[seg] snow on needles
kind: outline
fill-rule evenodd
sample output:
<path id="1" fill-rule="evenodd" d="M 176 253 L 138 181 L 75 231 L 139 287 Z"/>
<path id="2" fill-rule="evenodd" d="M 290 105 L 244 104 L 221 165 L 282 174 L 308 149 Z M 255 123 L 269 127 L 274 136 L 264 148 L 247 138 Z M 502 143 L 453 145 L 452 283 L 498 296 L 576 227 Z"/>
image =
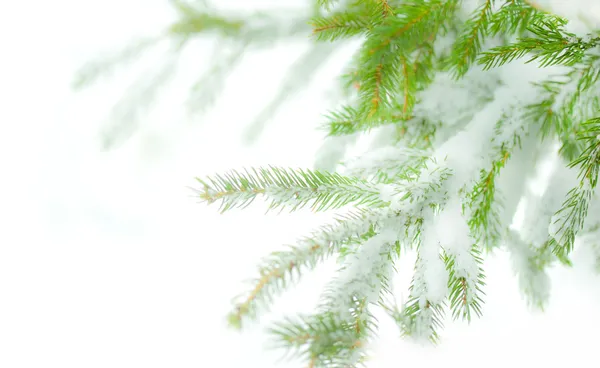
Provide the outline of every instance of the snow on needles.
<path id="1" fill-rule="evenodd" d="M 378 299 L 385 280 L 389 278 L 392 267 L 388 259 L 389 245 L 395 242 L 399 237 L 398 231 L 394 231 L 392 227 L 384 227 L 381 232 L 364 242 L 355 253 L 351 255 L 346 259 L 345 266 L 336 282 L 339 293 L 333 297 L 333 304 L 338 306 L 339 311 L 343 318 L 350 318 L 350 310 L 352 306 L 349 303 L 353 296 L 358 295 L 366 297 L 368 303 L 375 303 Z"/>

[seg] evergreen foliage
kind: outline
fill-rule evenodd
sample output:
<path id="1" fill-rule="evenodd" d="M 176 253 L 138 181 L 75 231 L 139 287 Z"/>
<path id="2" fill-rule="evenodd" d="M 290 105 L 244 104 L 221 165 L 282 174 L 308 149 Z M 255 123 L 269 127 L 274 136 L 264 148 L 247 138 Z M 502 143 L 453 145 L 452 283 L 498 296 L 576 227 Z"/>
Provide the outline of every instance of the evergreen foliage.
<path id="1" fill-rule="evenodd" d="M 340 269 L 327 288 L 315 313 L 282 320 L 269 329 L 277 346 L 305 359 L 309 367 L 349 367 L 364 364 L 371 339 L 375 336 L 378 322 L 371 312 L 378 307 L 387 312 L 407 337 L 438 342 L 447 311 L 453 319 L 469 321 L 484 314 L 485 271 L 482 258 L 499 247 L 510 252 L 521 289 L 530 305 L 543 308 L 549 296 L 548 266 L 558 263 L 568 266 L 576 243 L 593 248 L 600 261 L 600 199 L 597 188 L 600 165 L 600 31 L 592 29 L 580 36 L 568 31 L 568 22 L 527 0 L 316 0 L 314 15 L 309 19 L 313 41 L 336 47 L 338 41 L 357 39 L 363 41 L 343 77 L 349 100 L 324 117 L 323 129 L 339 162 L 326 170 L 292 169 L 271 167 L 233 171 L 199 180 L 198 196 L 207 203 L 219 203 L 222 212 L 249 205 L 259 196 L 270 201 L 269 209 L 299 210 L 310 204 L 312 211 L 339 210 L 339 217 L 287 249 L 266 256 L 250 289 L 238 298 L 228 320 L 238 329 L 259 318 L 278 295 L 327 258 L 337 255 Z M 180 5 L 183 19 L 171 28 L 171 35 L 186 35 L 210 30 L 248 45 L 264 36 L 274 25 L 268 20 L 256 29 L 249 18 L 217 17 Z M 400 306 L 393 301 L 392 282 L 396 261 L 408 250 L 418 254 L 408 300 Z M 540 195 L 532 193 L 527 186 L 542 161 L 551 156 L 556 161 L 547 189 Z M 344 157 L 344 146 L 360 135 L 374 136 L 372 148 L 362 157 Z M 511 225 L 520 202 L 524 202 L 525 220 L 518 229 Z M 310 36 L 301 26 L 271 37 Z"/>

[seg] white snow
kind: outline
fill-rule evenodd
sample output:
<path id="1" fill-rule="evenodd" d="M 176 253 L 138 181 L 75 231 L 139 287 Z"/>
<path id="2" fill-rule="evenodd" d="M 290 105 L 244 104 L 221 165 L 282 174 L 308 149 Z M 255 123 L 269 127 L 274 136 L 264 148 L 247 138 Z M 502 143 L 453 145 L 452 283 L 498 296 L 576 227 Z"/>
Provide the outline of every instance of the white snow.
<path id="1" fill-rule="evenodd" d="M 421 242 L 419 248 L 419 253 L 420 257 L 417 263 L 417 268 L 416 273 L 419 274 L 424 284 L 425 294 L 421 295 L 417 294 L 416 297 L 422 297 L 431 303 L 436 304 L 441 303 L 447 295 L 448 289 L 448 281 L 449 275 L 441 256 L 440 239 L 436 233 L 434 220 L 430 219 L 424 220 L 423 231 L 421 237 Z"/>

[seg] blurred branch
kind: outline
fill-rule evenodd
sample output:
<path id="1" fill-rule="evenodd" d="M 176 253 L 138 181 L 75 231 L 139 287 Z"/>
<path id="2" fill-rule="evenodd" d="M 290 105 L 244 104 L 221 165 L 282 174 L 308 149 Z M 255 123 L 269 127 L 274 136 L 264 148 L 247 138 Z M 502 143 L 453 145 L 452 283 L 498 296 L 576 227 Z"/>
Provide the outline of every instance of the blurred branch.
<path id="1" fill-rule="evenodd" d="M 175 46 L 169 51 L 168 62 L 159 63 L 155 71 L 138 79 L 125 95 L 117 101 L 102 136 L 104 146 L 107 150 L 130 137 L 140 126 L 140 122 L 150 110 L 153 102 L 157 101 L 162 90 L 177 73 L 177 64 L 173 62 L 189 47 L 191 40 L 201 38 L 217 39 L 217 47 L 212 57 L 208 68 L 191 87 L 186 105 L 191 113 L 203 112 L 213 104 L 225 86 L 225 79 L 249 51 L 268 48 L 284 40 L 299 39 L 306 40 L 312 31 L 307 21 L 320 9 L 313 6 L 307 7 L 302 13 L 283 8 L 254 12 L 218 11 L 206 1 L 193 1 L 171 0 L 176 13 L 176 20 L 155 37 L 137 40 L 110 56 L 88 62 L 76 74 L 72 87 L 79 89 L 90 86 L 102 77 L 111 75 L 120 67 L 132 64 L 160 42 L 168 42 Z M 301 89 L 307 86 L 311 75 L 333 53 L 333 45 L 315 45 L 296 62 L 274 99 L 267 105 L 254 122 L 246 135 L 252 138 L 261 131 L 266 121 L 273 116 L 282 103 Z"/>

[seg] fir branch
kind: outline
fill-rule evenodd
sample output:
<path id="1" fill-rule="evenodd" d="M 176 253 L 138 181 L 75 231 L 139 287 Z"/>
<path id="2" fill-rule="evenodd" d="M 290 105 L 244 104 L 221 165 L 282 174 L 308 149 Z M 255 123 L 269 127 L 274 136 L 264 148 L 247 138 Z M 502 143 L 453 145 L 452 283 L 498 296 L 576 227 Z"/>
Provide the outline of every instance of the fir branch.
<path id="1" fill-rule="evenodd" d="M 349 312 L 356 308 L 357 300 L 369 304 L 376 303 L 381 293 L 385 292 L 389 293 L 389 282 L 391 267 L 391 251 L 399 237 L 398 231 L 393 230 L 383 221 L 377 225 L 377 233 L 365 240 L 349 254 L 344 255 L 342 268 L 337 272 L 340 276 L 331 282 L 323 297 L 323 307 L 328 310 L 336 311 L 342 319 L 347 319 Z M 406 214 L 400 213 L 392 219 L 394 224 L 406 219 Z"/>
<path id="2" fill-rule="evenodd" d="M 352 176 L 383 183 L 390 183 L 401 178 L 406 178 L 419 173 L 420 169 L 424 168 L 426 161 L 430 159 L 430 154 L 421 150 L 404 147 L 396 147 L 390 146 L 369 152 L 362 156 L 350 160 L 343 165 L 346 167 L 346 175 Z"/>
<path id="3" fill-rule="evenodd" d="M 369 19 L 362 14 L 353 12 L 341 12 L 325 17 L 317 17 L 312 19 L 309 23 L 313 28 L 313 35 L 320 41 L 334 41 L 359 35 L 367 31 L 367 30 L 370 25 Z"/>
<path id="4" fill-rule="evenodd" d="M 496 125 L 494 138 L 492 142 L 493 146 L 491 153 L 492 162 L 489 170 L 483 169 L 479 180 L 467 196 L 470 210 L 469 225 L 478 240 L 485 248 L 490 249 L 495 247 L 500 239 L 503 228 L 507 224 L 501 224 L 497 209 L 502 205 L 502 201 L 496 192 L 496 178 L 511 156 L 514 150 L 521 147 L 521 139 L 529 133 L 530 126 L 526 126 L 524 118 L 527 114 L 517 115 L 513 112 L 506 114 Z"/>
<path id="5" fill-rule="evenodd" d="M 438 344 L 440 337 L 438 331 L 443 328 L 444 304 L 433 304 L 427 301 L 423 304 L 422 299 L 416 297 L 412 295 L 401 311 L 395 309 L 392 315 L 401 329 L 403 336 L 407 336 L 419 340 L 425 338 L 434 344 Z"/>
<path id="6" fill-rule="evenodd" d="M 222 175 L 216 175 L 203 180 L 196 178 L 204 188 L 198 192 L 201 199 L 209 204 L 217 201 L 221 201 L 220 209 L 222 213 L 233 208 L 243 208 L 249 205 L 261 194 L 270 200 L 269 210 L 278 208 L 289 207 L 291 211 L 303 208 L 310 203 L 312 211 L 323 211 L 334 208 L 339 208 L 351 203 L 358 205 L 364 204 L 376 207 L 386 204 L 379 199 L 379 192 L 371 183 L 358 179 L 344 176 L 334 173 L 330 173 L 300 169 L 296 170 L 274 167 L 244 170 L 244 174 L 234 171 Z"/>
<path id="7" fill-rule="evenodd" d="M 597 53 L 600 37 L 579 38 L 565 31 L 565 20 L 548 14 L 531 1 L 507 0 L 498 8 L 498 1 L 483 0 L 464 25 L 455 13 L 461 1 L 319 0 L 311 22 L 315 39 L 325 42 L 364 36 L 364 42 L 353 59 L 345 81 L 351 102 L 328 114 L 325 127 L 329 136 L 359 137 L 375 128 L 386 138 L 376 142 L 389 147 L 372 151 L 344 164 L 344 174 L 278 168 L 254 169 L 199 180 L 204 187 L 199 193 L 204 202 L 220 202 L 222 211 L 250 204 L 259 195 L 270 201 L 269 208 L 328 210 L 348 205 L 370 207 L 321 229 L 286 250 L 272 254 L 260 264 L 258 277 L 237 302 L 229 322 L 238 327 L 267 309 L 275 296 L 334 253 L 342 264 L 337 277 L 327 287 L 315 314 L 278 323 L 271 331 L 279 346 L 304 358 L 310 367 L 352 367 L 362 362 L 369 341 L 377 327 L 369 309 L 376 301 L 396 320 L 405 335 L 438 341 L 444 310 L 447 304 L 454 319 L 481 316 L 485 282 L 481 254 L 483 247 L 490 248 L 506 237 L 521 288 L 533 305 L 543 306 L 548 298 L 547 266 L 557 259 L 567 263 L 575 235 L 597 229 L 585 221 L 593 211 L 600 163 L 600 118 L 580 124 L 600 110 L 600 97 L 594 88 L 600 78 Z M 507 196 L 505 212 L 502 194 L 496 188 L 499 175 L 520 146 L 522 137 L 532 136 L 539 128 L 543 138 L 559 138 L 562 156 L 578 156 L 570 165 L 579 167 L 581 184 L 572 190 L 554 218 L 551 238 L 547 241 L 547 223 L 561 204 L 544 195 L 545 206 L 539 220 L 521 238 L 504 224 L 518 198 Z M 562 64 L 569 73 L 537 84 L 540 93 L 538 102 L 522 94 L 512 94 L 509 88 L 523 86 L 508 80 L 498 94 L 497 85 L 505 80 L 502 72 L 470 73 L 476 60 L 485 70 L 528 56 L 542 67 Z M 391 291 L 390 282 L 395 254 L 416 248 L 417 258 L 408 301 L 399 309 L 381 302 Z M 240 29 L 216 26 L 214 30 L 248 42 L 255 35 L 270 42 L 269 30 L 280 26 L 265 17 L 267 26 L 244 20 Z M 472 89 L 461 84 L 444 90 L 448 63 L 455 78 L 467 76 L 466 83 L 477 86 Z M 466 125 L 469 120 L 475 128 L 438 150 L 430 151 Z M 449 151 L 485 138 L 470 154 L 452 155 Z M 501 43 L 478 59 L 488 36 Z M 573 183 L 569 182 L 559 189 L 551 187 L 560 202 Z M 503 97 L 519 96 L 508 106 L 491 99 L 492 94 Z M 285 35 L 297 34 L 304 30 L 300 24 L 293 21 Z M 490 102 L 478 115 L 473 111 L 478 105 Z M 439 98 L 452 98 L 452 103 L 434 104 Z M 338 149 L 333 160 L 343 159 L 343 149 Z M 454 103 L 456 97 L 468 100 L 473 95 L 473 101 Z M 442 81 L 429 92 L 441 72 Z M 508 42 L 515 34 L 521 37 L 514 43 Z M 488 125 L 498 121 L 494 133 Z M 453 234 L 443 233 L 451 225 Z M 455 92 L 469 91 L 467 97 Z"/>
<path id="8" fill-rule="evenodd" d="M 402 304 L 401 309 L 396 301 L 380 301 L 379 305 L 395 322 L 399 328 L 403 336 L 412 338 L 419 340 L 424 338 L 434 344 L 438 344 L 440 337 L 438 332 L 443 326 L 443 312 L 444 304 L 437 305 L 433 305 L 427 302 L 421 307 L 420 299 L 411 295 L 406 303 Z M 414 284 L 414 278 L 411 284 L 411 289 Z"/>
<path id="9" fill-rule="evenodd" d="M 366 328 L 356 328 L 356 323 L 340 320 L 334 313 L 327 312 L 309 316 L 299 316 L 295 319 L 289 318 L 275 324 L 268 330 L 273 339 L 272 347 L 286 350 L 294 356 L 303 358 L 308 361 L 311 367 L 353 366 L 361 361 L 361 349 L 363 345 L 362 339 L 368 331 L 366 323 L 359 323 Z"/>
<path id="10" fill-rule="evenodd" d="M 391 16 L 395 15 L 395 12 L 391 5 L 390 5 L 388 0 L 376 0 L 376 2 L 383 17 Z"/>
<path id="11" fill-rule="evenodd" d="M 165 60 L 161 66 L 154 71 L 146 74 L 141 78 L 135 81 L 129 88 L 124 97 L 115 103 L 112 109 L 108 120 L 102 128 L 101 133 L 101 143 L 103 149 L 111 149 L 121 144 L 135 132 L 139 125 L 142 115 L 156 103 L 159 97 L 160 92 L 168 86 L 170 82 L 174 79 L 180 54 L 177 51 Z"/>
<path id="12" fill-rule="evenodd" d="M 560 65 L 571 66 L 581 61 L 585 55 L 585 51 L 598 46 L 600 43 L 600 37 L 591 38 L 587 41 L 563 30 L 564 21 L 555 18 L 552 20 L 545 20 L 533 25 L 528 28 L 538 38 L 520 38 L 517 42 L 507 46 L 501 46 L 493 48 L 488 52 L 484 53 L 478 62 L 483 66 L 485 70 L 492 68 L 501 66 L 507 63 L 523 57 L 530 53 L 535 54 L 525 63 L 529 63 L 539 59 L 541 67 L 546 67 L 554 65 Z"/>
<path id="13" fill-rule="evenodd" d="M 284 78 L 271 102 L 266 105 L 248 125 L 244 133 L 246 141 L 250 142 L 254 142 L 264 130 L 267 124 L 284 104 L 285 101 L 291 99 L 305 88 L 311 84 L 314 74 L 323 66 L 333 53 L 334 49 L 329 45 L 321 43 L 314 43 L 310 48 L 295 61 Z"/>
<path id="14" fill-rule="evenodd" d="M 414 76 L 414 69 L 410 55 L 430 34 L 431 30 L 444 23 L 454 10 L 457 1 L 444 1 L 434 0 L 426 3 L 413 1 L 403 3 L 399 10 L 403 16 L 385 17 L 383 22 L 368 32 L 366 40 L 361 50 L 360 63 L 360 88 L 358 98 L 358 108 L 359 116 L 366 120 L 376 119 L 389 114 L 392 104 L 399 91 L 403 92 L 404 102 L 402 112 L 404 117 L 410 116 L 415 100 L 414 95 L 420 85 Z"/>
<path id="15" fill-rule="evenodd" d="M 167 33 L 173 35 L 187 38 L 191 35 L 202 33 L 214 33 L 223 36 L 230 37 L 234 37 L 240 34 L 246 26 L 246 22 L 241 19 L 236 19 L 230 16 L 221 16 L 208 11 L 195 9 L 186 5 L 180 2 L 175 2 L 176 8 L 180 13 L 181 17 L 178 21 L 174 23 L 168 28 Z"/>
<path id="16" fill-rule="evenodd" d="M 210 59 L 214 61 L 209 68 L 192 86 L 186 104 L 190 113 L 193 114 L 200 112 L 204 112 L 206 108 L 213 104 L 223 91 L 228 73 L 242 61 L 248 46 L 246 43 L 234 43 L 231 48 L 226 45 L 221 45 L 216 49 L 214 54 Z"/>
<path id="17" fill-rule="evenodd" d="M 80 90 L 98 81 L 101 77 L 110 75 L 114 73 L 118 67 L 131 62 L 140 57 L 143 53 L 147 52 L 163 38 L 159 37 L 152 37 L 139 39 L 123 48 L 123 49 L 110 55 L 87 63 L 75 73 L 75 77 L 72 83 L 73 88 Z"/>
<path id="18" fill-rule="evenodd" d="M 369 119 L 363 119 L 360 112 L 355 108 L 347 105 L 341 107 L 338 111 L 332 111 L 324 117 L 329 121 L 322 125 L 322 129 L 328 132 L 328 136 L 334 136 L 347 135 L 371 131 L 369 130 L 390 124 L 396 124 L 405 121 L 405 118 L 399 113 L 390 112 L 389 114 L 382 114 L 378 117 Z"/>
<path id="19" fill-rule="evenodd" d="M 587 120 L 595 116 L 600 107 L 589 104 L 597 101 L 598 95 L 595 91 L 589 89 L 600 79 L 600 56 L 591 54 L 583 58 L 580 64 L 572 68 L 566 75 L 572 84 L 576 82 L 575 90 L 565 96 L 562 108 L 563 114 L 571 118 L 579 118 L 583 120 Z M 590 97 L 585 92 L 592 92 Z M 587 115 L 592 114 L 592 116 Z"/>
<path id="20" fill-rule="evenodd" d="M 481 50 L 482 42 L 487 33 L 488 24 L 492 15 L 492 9 L 494 4 L 494 0 L 486 0 L 471 16 L 465 24 L 465 29 L 458 38 L 454 45 L 451 57 L 454 77 L 457 79 L 465 75 Z"/>
<path id="21" fill-rule="evenodd" d="M 578 158 L 571 163 L 568 167 L 580 167 L 579 179 L 581 180 L 580 185 L 570 191 L 561 209 L 557 212 L 553 221 L 552 237 L 549 243 L 556 255 L 563 258 L 569 255 L 572 251 L 576 235 L 583 227 L 587 215 L 589 204 L 594 195 L 598 181 L 598 175 L 600 171 L 600 118 L 594 118 L 582 124 L 584 130 L 579 134 L 579 139 L 587 143 L 587 147 Z"/>
<path id="22" fill-rule="evenodd" d="M 402 15 L 401 17 L 390 17 L 386 18 L 384 23 L 374 29 L 370 39 L 367 40 L 368 48 L 368 53 L 372 55 L 377 55 L 392 43 L 398 41 L 404 46 L 413 48 L 429 35 L 432 29 L 448 20 L 452 15 L 456 9 L 457 1 L 453 0 L 447 1 L 433 0 L 428 2 L 416 1 L 404 1 L 399 9 Z"/>
<path id="23" fill-rule="evenodd" d="M 547 244 L 538 249 L 534 249 L 531 245 L 525 243 L 517 232 L 510 228 L 507 234 L 507 245 L 513 265 L 513 269 L 517 276 L 520 290 L 524 295 L 529 306 L 536 308 L 543 311 L 549 299 L 549 288 L 550 280 L 547 271 L 547 267 L 552 263 L 553 259 L 551 254 L 548 250 Z"/>
<path id="24" fill-rule="evenodd" d="M 482 244 L 488 249 L 492 248 L 499 242 L 501 235 L 501 225 L 498 213 L 495 209 L 501 204 L 501 199 L 497 196 L 495 184 L 497 176 L 510 156 L 510 152 L 504 149 L 502 159 L 493 163 L 492 170 L 489 171 L 481 170 L 481 179 L 475 186 L 469 195 L 469 206 L 472 210 L 471 217 L 468 224 L 479 241 Z"/>
<path id="25" fill-rule="evenodd" d="M 472 311 L 478 317 L 482 316 L 481 306 L 483 302 L 481 295 L 485 295 L 482 289 L 485 285 L 485 277 L 482 267 L 483 260 L 481 257 L 481 251 L 475 243 L 471 249 L 467 262 L 471 262 L 477 266 L 477 270 L 476 275 L 465 274 L 456 268 L 457 256 L 455 255 L 446 254 L 444 258 L 449 274 L 449 280 L 448 282 L 450 307 L 452 311 L 452 315 L 454 319 L 462 318 L 470 322 Z M 460 259 L 459 262 L 465 262 L 465 259 Z M 470 280 L 476 280 L 474 283 Z"/>
<path id="26" fill-rule="evenodd" d="M 564 88 L 565 82 L 549 80 L 542 83 L 533 83 L 537 87 L 542 98 L 541 101 L 535 104 L 530 104 L 525 107 L 524 119 L 536 123 L 540 128 L 541 138 L 552 137 L 560 131 L 560 120 L 559 116 L 560 112 L 556 107 L 561 90 Z"/>
<path id="27" fill-rule="evenodd" d="M 332 111 L 324 117 L 329 121 L 327 123 L 323 124 L 322 129 L 328 132 L 328 135 L 332 136 L 353 134 L 359 131 L 356 126 L 358 125 L 359 117 L 358 111 L 352 106 L 344 105 L 337 111 Z"/>
<path id="28" fill-rule="evenodd" d="M 365 66 L 359 73 L 360 87 L 358 94 L 358 109 L 360 120 L 380 120 L 385 119 L 385 115 L 389 115 L 392 106 L 391 102 L 400 90 L 403 76 L 401 70 L 404 60 L 408 57 L 405 55 L 400 55 L 401 50 L 393 44 L 388 44 L 380 53 L 377 58 L 369 58 L 362 61 Z"/>
<path id="29" fill-rule="evenodd" d="M 443 274 L 435 274 L 445 271 L 443 261 L 439 253 L 440 249 L 438 239 L 424 239 L 424 235 L 429 238 L 432 233 L 432 226 L 423 226 L 424 222 L 422 218 L 415 226 L 415 238 L 417 246 L 417 259 L 415 263 L 415 270 L 409 289 L 410 295 L 408 301 L 404 304 L 400 313 L 395 316 L 396 321 L 400 326 L 403 336 L 410 336 L 418 340 L 426 339 L 435 344 L 439 341 L 438 329 L 443 328 L 443 316 L 446 296 L 437 293 L 443 290 L 433 290 L 442 283 L 447 288 Z M 439 204 L 431 207 L 439 208 Z"/>
<path id="30" fill-rule="evenodd" d="M 539 83 L 535 83 L 542 98 L 540 102 L 526 106 L 525 118 L 541 125 L 541 133 L 543 138 L 557 135 L 561 143 L 560 153 L 566 160 L 571 161 L 577 158 L 585 148 L 580 140 L 576 139 L 581 128 L 578 120 L 589 120 L 600 108 L 600 102 L 597 94 L 592 87 L 600 80 L 600 57 L 596 55 L 586 55 L 578 65 L 570 68 L 563 74 L 556 78 Z"/>
<path id="31" fill-rule="evenodd" d="M 489 32 L 489 36 L 495 36 L 500 34 L 505 35 L 518 34 L 523 35 L 532 24 L 539 23 L 546 19 L 547 14 L 537 8 L 532 6 L 525 1 L 519 0 L 510 0 L 505 3 L 497 12 L 493 13 L 490 19 Z"/>
<path id="32" fill-rule="evenodd" d="M 257 318 L 260 311 L 266 309 L 267 305 L 273 298 L 291 285 L 295 284 L 305 271 L 314 269 L 317 265 L 335 253 L 340 252 L 342 247 L 351 243 L 363 241 L 374 235 L 372 226 L 391 214 L 387 209 L 382 210 L 367 210 L 352 212 L 337 218 L 334 224 L 323 226 L 309 236 L 302 239 L 294 246 L 290 246 L 289 250 L 276 252 L 264 259 L 259 267 L 259 277 L 252 282 L 253 287 L 249 292 L 240 296 L 233 311 L 229 316 L 230 325 L 237 328 L 241 328 L 244 320 Z"/>

